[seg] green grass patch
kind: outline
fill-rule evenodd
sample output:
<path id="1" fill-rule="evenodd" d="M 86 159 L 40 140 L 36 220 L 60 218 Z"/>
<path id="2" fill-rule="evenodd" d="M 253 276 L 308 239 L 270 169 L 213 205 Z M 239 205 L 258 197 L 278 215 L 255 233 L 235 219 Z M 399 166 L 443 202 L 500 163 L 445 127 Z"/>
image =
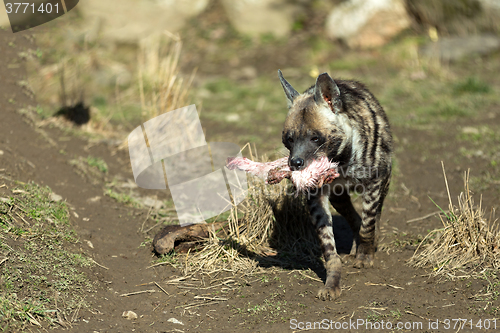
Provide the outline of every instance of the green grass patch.
<path id="1" fill-rule="evenodd" d="M 488 93 L 492 91 L 492 89 L 490 85 L 482 81 L 475 77 L 468 77 L 468 78 L 454 85 L 453 90 L 454 94 L 475 93 Z"/>
<path id="2" fill-rule="evenodd" d="M 84 254 L 80 253 L 75 245 L 79 242 L 77 236 L 69 222 L 69 211 L 65 202 L 55 202 L 50 199 L 51 189 L 31 183 L 16 187 L 12 195 L 6 197 L 5 192 L 0 194 L 0 261 L 3 261 L 0 273 L 0 331 L 21 331 L 32 325 L 43 327 L 62 325 L 59 318 L 70 318 L 75 309 L 89 306 L 86 299 L 88 294 L 94 292 L 95 287 L 85 274 L 85 269 L 93 265 L 93 261 Z"/>
<path id="3" fill-rule="evenodd" d="M 107 188 L 104 193 L 108 196 L 116 200 L 117 202 L 129 205 L 136 205 L 136 203 L 134 199 L 129 195 L 124 193 L 121 193 L 117 192 L 110 188 Z"/>
<path id="4" fill-rule="evenodd" d="M 105 173 L 109 172 L 108 171 L 108 167 L 106 163 L 103 159 L 96 157 L 88 156 L 87 158 L 87 162 L 89 166 L 97 168 L 100 172 Z"/>
<path id="5" fill-rule="evenodd" d="M 498 125 L 493 124 L 474 127 L 463 127 L 461 133 L 456 135 L 456 140 L 460 143 L 459 154 L 456 159 L 469 159 L 473 158 L 483 160 L 485 164 L 481 169 L 481 173 L 471 176 L 470 185 L 474 191 L 483 191 L 489 189 L 490 187 L 497 188 L 500 181 L 500 154 L 498 147 L 500 144 L 500 129 Z"/>
<path id="6" fill-rule="evenodd" d="M 206 83 L 202 88 L 208 96 L 203 99 L 203 110 L 200 116 L 202 124 L 208 128 L 207 132 L 214 136 L 209 139 L 215 141 L 226 141 L 228 136 L 232 134 L 232 141 L 236 135 L 239 144 L 243 145 L 250 141 L 258 146 L 266 152 L 272 150 L 281 145 L 281 132 L 287 113 L 286 99 L 278 79 L 271 79 L 264 76 L 249 83 L 243 83 L 224 78 L 217 79 Z M 301 89 L 300 84 L 297 83 L 297 89 Z"/>

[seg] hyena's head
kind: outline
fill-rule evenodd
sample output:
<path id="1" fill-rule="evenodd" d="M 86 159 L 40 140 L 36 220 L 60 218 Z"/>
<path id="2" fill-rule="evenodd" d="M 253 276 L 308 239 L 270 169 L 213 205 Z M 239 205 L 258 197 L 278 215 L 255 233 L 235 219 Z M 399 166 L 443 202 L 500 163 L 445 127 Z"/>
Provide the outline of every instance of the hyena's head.
<path id="1" fill-rule="evenodd" d="M 342 109 L 342 103 L 340 97 L 340 91 L 334 80 L 326 73 L 319 75 L 314 86 L 306 90 L 303 94 L 299 94 L 284 78 L 280 70 L 278 72 L 279 78 L 286 95 L 289 109 L 282 134 L 282 141 L 290 153 L 288 162 L 291 170 L 300 170 L 306 167 L 312 160 L 325 156 L 329 158 L 342 157 L 340 152 L 344 151 L 349 140 L 348 132 L 350 132 L 345 123 L 345 118 L 341 117 Z"/>

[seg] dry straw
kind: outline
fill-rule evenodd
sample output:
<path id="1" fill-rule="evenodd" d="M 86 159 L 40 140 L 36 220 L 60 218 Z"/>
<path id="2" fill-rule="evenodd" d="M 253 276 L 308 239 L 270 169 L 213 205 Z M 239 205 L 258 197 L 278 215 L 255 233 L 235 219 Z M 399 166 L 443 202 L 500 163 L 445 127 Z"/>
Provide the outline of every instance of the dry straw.
<path id="1" fill-rule="evenodd" d="M 189 79 L 186 82 L 179 74 L 179 63 L 182 46 L 181 38 L 176 34 L 165 31 L 163 35 L 158 35 L 142 40 L 138 57 L 138 67 L 139 89 L 142 108 L 142 117 L 146 120 L 151 119 L 163 113 L 177 109 L 186 105 L 188 97 L 188 93 L 195 75 L 196 70 L 193 71 Z"/>
<path id="2" fill-rule="evenodd" d="M 426 236 L 408 263 L 415 267 L 433 267 L 431 275 L 456 278 L 459 271 L 459 277 L 472 276 L 485 269 L 490 268 L 498 269 L 500 265 L 500 238 L 498 226 L 491 218 L 486 221 L 480 199 L 479 206 L 475 206 L 469 186 L 469 171 L 464 174 L 464 191 L 458 197 L 458 206 L 453 205 L 443 164 L 443 169 L 449 201 L 449 213 L 442 210 L 441 221 L 444 227 L 432 231 Z"/>
<path id="3" fill-rule="evenodd" d="M 299 262 L 302 266 L 318 265 L 320 253 L 316 234 L 310 223 L 309 213 L 305 205 L 305 195 L 295 197 L 291 183 L 287 180 L 275 185 L 265 185 L 263 181 L 255 177 L 248 176 L 248 194 L 246 200 L 240 205 L 232 207 L 228 221 L 227 227 L 222 230 L 212 230 L 202 249 L 194 253 L 190 253 L 184 257 L 185 274 L 191 274 L 198 271 L 205 273 L 210 273 L 219 271 L 244 272 L 249 273 L 259 266 L 297 267 Z M 250 148 L 250 159 L 257 160 Z M 261 161 L 266 161 L 265 156 Z"/>

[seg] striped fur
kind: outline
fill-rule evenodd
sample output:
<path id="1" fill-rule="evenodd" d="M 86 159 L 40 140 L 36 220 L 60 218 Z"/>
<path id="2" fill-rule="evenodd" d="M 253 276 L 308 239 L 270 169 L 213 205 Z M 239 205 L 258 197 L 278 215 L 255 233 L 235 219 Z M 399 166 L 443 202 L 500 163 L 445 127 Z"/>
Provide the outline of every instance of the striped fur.
<path id="1" fill-rule="evenodd" d="M 283 131 L 283 142 L 290 152 L 288 163 L 292 170 L 302 170 L 313 160 L 326 156 L 330 161 L 339 163 L 339 178 L 308 195 L 308 204 L 312 222 L 318 233 L 324 258 L 326 263 L 327 277 L 325 285 L 319 292 L 318 297 L 322 299 L 336 299 L 340 294 L 341 262 L 335 247 L 329 203 L 348 221 L 355 235 L 351 254 L 355 256 L 354 268 L 372 267 L 376 247 L 376 225 L 380 218 L 383 202 L 388 190 L 391 174 L 392 136 L 386 114 L 376 99 L 363 84 L 355 81 L 334 80 L 325 72 L 316 79 L 316 84 L 300 94 L 285 80 L 279 70 L 279 77 L 287 98 L 289 110 Z M 356 191 L 362 195 L 363 202 L 361 217 L 356 211 L 351 202 L 350 195 L 351 191 Z"/>

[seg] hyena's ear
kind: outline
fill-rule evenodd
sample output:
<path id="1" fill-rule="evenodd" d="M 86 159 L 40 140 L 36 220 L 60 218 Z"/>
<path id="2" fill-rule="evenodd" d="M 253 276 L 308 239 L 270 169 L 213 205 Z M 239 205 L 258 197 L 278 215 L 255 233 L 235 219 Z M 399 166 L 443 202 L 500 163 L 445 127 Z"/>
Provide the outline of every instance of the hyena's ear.
<path id="1" fill-rule="evenodd" d="M 286 80 L 283 76 L 281 70 L 278 70 L 278 76 L 287 98 L 287 104 L 289 109 L 293 104 L 293 101 L 299 94 Z"/>
<path id="2" fill-rule="evenodd" d="M 337 114 L 340 109 L 342 104 L 340 98 L 340 91 L 337 85 L 333 79 L 326 73 L 322 73 L 324 74 L 319 75 L 316 81 L 315 87 L 314 98 L 317 104 L 326 103 L 331 110 Z"/>

